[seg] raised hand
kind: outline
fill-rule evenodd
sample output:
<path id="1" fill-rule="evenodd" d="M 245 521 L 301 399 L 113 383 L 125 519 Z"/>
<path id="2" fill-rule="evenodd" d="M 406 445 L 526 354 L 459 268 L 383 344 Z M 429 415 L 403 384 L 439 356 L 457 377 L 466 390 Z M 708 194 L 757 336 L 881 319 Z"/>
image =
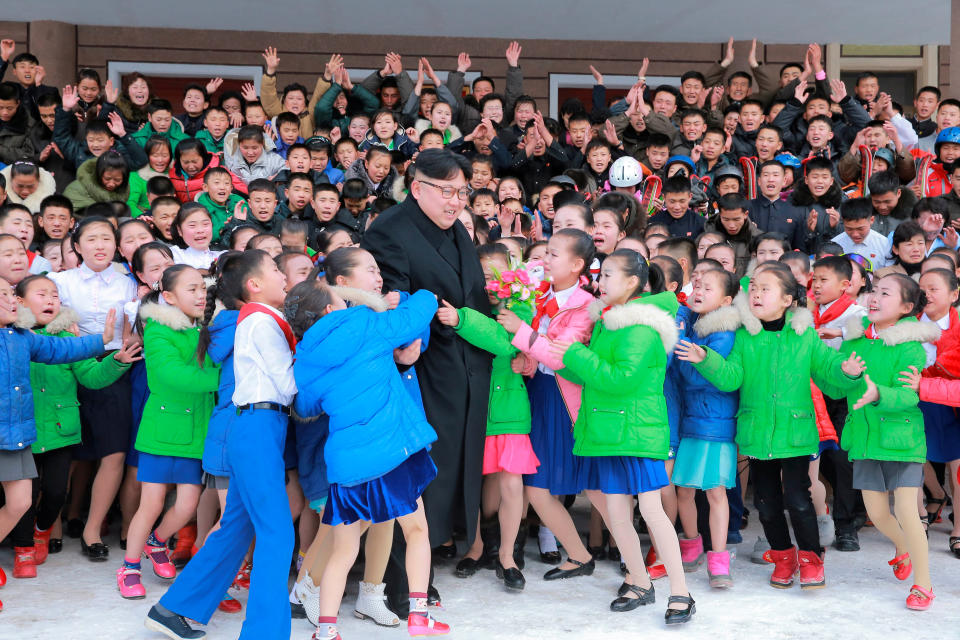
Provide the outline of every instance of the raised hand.
<path id="1" fill-rule="evenodd" d="M 114 339 L 115 333 L 115 321 L 117 312 L 115 308 L 111 308 L 108 312 L 105 319 L 105 325 L 102 337 L 104 345 L 109 344 Z"/>
<path id="2" fill-rule="evenodd" d="M 2 39 L 0 42 L 0 60 L 8 61 L 10 57 L 14 52 L 16 47 L 16 42 L 12 39 Z"/>
<path id="3" fill-rule="evenodd" d="M 238 128 L 242 126 L 244 122 L 242 114 L 238 111 L 234 111 L 236 112 L 231 113 L 229 117 L 230 126 L 233 128 Z"/>
<path id="4" fill-rule="evenodd" d="M 621 142 L 617 136 L 616 129 L 612 122 L 608 118 L 604 124 L 603 133 L 605 138 L 609 144 L 616 148 L 620 146 Z"/>
<path id="5" fill-rule="evenodd" d="M 107 124 L 109 129 L 117 138 L 121 138 L 126 135 L 126 131 L 123 120 L 119 114 L 115 111 L 111 111 L 108 116 L 108 122 Z"/>
<path id="6" fill-rule="evenodd" d="M 339 71 L 342 67 L 343 59 L 340 54 L 335 53 L 330 56 L 329 61 L 325 64 L 324 79 L 329 82 Z"/>
<path id="7" fill-rule="evenodd" d="M 390 75 L 391 71 L 390 63 L 389 61 L 390 55 L 389 53 L 384 56 L 384 67 L 380 70 L 379 74 L 382 78 Z"/>
<path id="8" fill-rule="evenodd" d="M 519 317 L 513 312 L 508 309 L 504 309 L 497 314 L 497 322 L 509 332 L 515 334 L 523 324 Z"/>
<path id="9" fill-rule="evenodd" d="M 72 111 L 77 105 L 79 101 L 79 96 L 75 88 L 71 85 L 66 85 L 62 91 L 61 104 L 64 111 Z"/>
<path id="10" fill-rule="evenodd" d="M 589 67 L 591 73 L 594 79 L 594 85 L 604 85 L 604 79 L 602 74 L 591 64 Z"/>
<path id="11" fill-rule="evenodd" d="M 390 70 L 391 74 L 398 75 L 402 73 L 403 69 L 402 61 L 402 57 L 398 54 L 394 52 L 389 52 L 387 56 L 389 62 Z"/>
<path id="12" fill-rule="evenodd" d="M 678 359 L 696 364 L 702 362 L 706 357 L 706 352 L 701 346 L 686 340 L 680 340 L 675 347 L 675 354 Z"/>
<path id="13" fill-rule="evenodd" d="M 825 209 L 829 217 L 829 224 L 831 228 L 835 228 L 839 224 L 841 219 L 841 215 L 839 211 L 833 207 Z"/>
<path id="14" fill-rule="evenodd" d="M 265 61 L 267 75 L 271 75 L 275 74 L 278 68 L 280 59 L 278 58 L 276 47 L 267 47 L 264 51 L 262 55 Z"/>
<path id="15" fill-rule="evenodd" d="M 421 58 L 423 64 L 425 73 L 428 78 L 432 81 L 435 86 L 439 86 L 441 83 L 438 77 L 432 67 L 429 61 L 426 57 Z"/>
<path id="16" fill-rule="evenodd" d="M 920 385 L 922 376 L 916 366 L 910 365 L 909 367 L 909 371 L 901 371 L 900 374 L 902 377 L 898 378 L 898 381 L 902 382 L 904 387 L 914 390 L 915 392 L 919 392 Z"/>
<path id="17" fill-rule="evenodd" d="M 807 228 L 812 234 L 816 229 L 818 218 L 818 213 L 816 209 L 811 209 L 808 215 L 807 222 Z"/>
<path id="18" fill-rule="evenodd" d="M 832 102 L 839 104 L 847 95 L 846 87 L 844 82 L 838 79 L 830 80 L 831 93 L 830 98 Z"/>
<path id="19" fill-rule="evenodd" d="M 143 359 L 141 354 L 143 346 L 141 341 L 134 336 L 128 335 L 129 324 L 125 316 L 124 318 L 124 330 L 125 336 L 122 347 L 114 353 L 113 357 L 120 363 L 129 364 Z"/>
<path id="20" fill-rule="evenodd" d="M 120 92 L 118 88 L 113 85 L 112 80 L 107 80 L 104 86 L 104 98 L 106 102 L 111 104 L 115 103 L 118 98 Z"/>
<path id="21" fill-rule="evenodd" d="M 713 88 L 711 99 L 711 109 L 717 109 L 722 99 L 725 92 L 725 88 L 721 85 L 718 85 Z"/>
<path id="22" fill-rule="evenodd" d="M 691 149 L 690 156 L 691 160 L 695 163 L 699 162 L 702 155 L 703 148 L 701 144 L 695 144 Z"/>
<path id="23" fill-rule="evenodd" d="M 866 369 L 866 364 L 861 358 L 857 356 L 855 352 L 851 352 L 849 358 L 842 363 L 841 368 L 849 377 L 859 377 Z"/>
<path id="24" fill-rule="evenodd" d="M 757 40 L 755 37 L 752 41 L 751 48 L 748 58 L 748 63 L 751 68 L 755 68 L 759 66 L 759 63 L 757 57 Z"/>
<path id="25" fill-rule="evenodd" d="M 339 83 L 345 91 L 351 91 L 354 87 L 351 80 L 349 70 L 342 66 L 340 68 L 340 81 Z"/>
<path id="26" fill-rule="evenodd" d="M 457 72 L 464 73 L 469 70 L 472 64 L 469 54 L 465 52 L 462 52 L 458 55 Z"/>
<path id="27" fill-rule="evenodd" d="M 240 201 L 236 203 L 233 209 L 231 219 L 242 220 L 247 220 L 247 215 L 248 209 L 246 201 Z"/>
<path id="28" fill-rule="evenodd" d="M 394 349 L 394 358 L 397 363 L 407 366 L 413 365 L 419 358 L 421 351 L 421 339 L 418 338 L 409 344 L 407 347 Z"/>
<path id="29" fill-rule="evenodd" d="M 331 129 L 330 133 L 330 137 L 331 143 L 335 145 L 341 138 L 342 134 L 341 130 L 339 126 L 336 126 Z"/>
<path id="30" fill-rule="evenodd" d="M 945 245 L 949 248 L 956 250 L 959 242 L 960 242 L 960 237 L 955 227 L 952 224 L 944 226 L 943 230 L 939 237 Z"/>
<path id="31" fill-rule="evenodd" d="M 41 86 L 45 77 L 46 73 L 45 68 L 41 65 L 36 65 L 34 75 L 35 86 Z"/>
<path id="32" fill-rule="evenodd" d="M 521 45 L 516 41 L 512 41 L 507 48 L 505 54 L 509 66 L 516 67 L 519 65 L 519 60 L 522 50 Z"/>
<path id="33" fill-rule="evenodd" d="M 222 85 L 224 81 L 223 78 L 217 77 L 213 78 L 206 84 L 205 89 L 208 96 L 213 95 Z"/>
<path id="34" fill-rule="evenodd" d="M 648 57 L 644 57 L 642 60 L 641 66 L 638 72 L 638 79 L 645 80 L 648 68 L 649 68 L 650 61 Z"/>
<path id="35" fill-rule="evenodd" d="M 798 83 L 794 93 L 794 98 L 800 102 L 805 103 L 808 97 L 806 93 L 807 88 L 809 83 L 805 80 Z"/>
<path id="36" fill-rule="evenodd" d="M 734 39 L 731 35 L 727 43 L 725 55 L 720 64 L 724 67 L 728 67 L 733 62 L 735 54 L 734 49 Z"/>
<path id="37" fill-rule="evenodd" d="M 865 375 L 866 389 L 864 393 L 858 401 L 853 405 L 852 409 L 857 410 L 869 404 L 876 403 L 879 399 L 879 391 L 875 383 L 871 379 L 869 375 Z"/>
<path id="38" fill-rule="evenodd" d="M 243 84 L 241 88 L 241 95 L 245 101 L 250 102 L 255 102 L 259 100 L 256 90 L 253 84 L 248 82 Z"/>
<path id="39" fill-rule="evenodd" d="M 808 48 L 810 63 L 814 73 L 817 73 L 823 70 L 822 63 L 822 51 L 820 45 L 815 43 L 811 43 Z"/>
<path id="40" fill-rule="evenodd" d="M 814 73 L 811 60 L 811 49 L 814 45 L 810 44 L 804 54 L 803 68 L 798 80 L 805 81 Z"/>
<path id="41" fill-rule="evenodd" d="M 460 321 L 457 309 L 445 300 L 441 300 L 441 305 L 437 311 L 437 318 L 440 323 L 447 326 L 454 327 L 458 325 Z"/>

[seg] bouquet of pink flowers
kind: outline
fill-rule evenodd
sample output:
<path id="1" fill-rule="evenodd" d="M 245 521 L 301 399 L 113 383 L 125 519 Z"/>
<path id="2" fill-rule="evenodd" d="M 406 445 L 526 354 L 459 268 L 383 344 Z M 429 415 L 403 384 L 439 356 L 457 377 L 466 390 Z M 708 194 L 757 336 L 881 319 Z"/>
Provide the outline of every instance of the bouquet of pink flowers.
<path id="1" fill-rule="evenodd" d="M 532 314 L 536 308 L 536 301 L 541 283 L 541 270 L 532 268 L 528 265 L 520 264 L 502 273 L 494 269 L 495 280 L 487 285 L 487 290 L 494 292 L 504 307 L 513 311 L 519 315 L 523 312 Z"/>

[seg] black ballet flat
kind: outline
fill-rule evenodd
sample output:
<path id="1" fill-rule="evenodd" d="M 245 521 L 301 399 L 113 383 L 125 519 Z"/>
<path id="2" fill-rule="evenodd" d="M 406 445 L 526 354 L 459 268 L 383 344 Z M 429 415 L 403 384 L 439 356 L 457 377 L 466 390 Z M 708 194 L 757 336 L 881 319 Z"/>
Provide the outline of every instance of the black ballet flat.
<path id="1" fill-rule="evenodd" d="M 547 572 L 544 576 L 544 580 L 550 581 L 555 580 L 564 579 L 582 576 L 588 576 L 592 575 L 595 569 L 595 559 L 591 558 L 588 562 L 584 563 L 568 558 L 569 562 L 577 566 L 572 569 L 563 569 L 558 567 Z"/>
<path id="2" fill-rule="evenodd" d="M 540 555 L 541 562 L 550 565 L 557 565 L 562 563 L 562 557 L 559 551 L 543 552 L 541 550 Z"/>
<path id="3" fill-rule="evenodd" d="M 665 615 L 665 621 L 666 625 L 681 624 L 691 621 L 693 615 L 696 611 L 695 606 L 695 602 L 691 596 L 677 596 L 671 595 L 668 599 L 668 605 L 674 603 L 687 604 L 687 609 L 675 609 L 667 608 Z"/>
<path id="4" fill-rule="evenodd" d="M 456 559 L 457 553 L 456 544 L 452 544 L 450 545 L 441 545 L 433 548 L 432 553 L 433 559 L 441 561 Z"/>
<path id="5" fill-rule="evenodd" d="M 455 575 L 459 578 L 469 578 L 476 574 L 478 570 L 482 567 L 482 557 L 479 561 L 468 557 L 465 557 L 459 561 L 455 569 Z"/>
<path id="6" fill-rule="evenodd" d="M 655 601 L 655 590 L 652 582 L 648 590 L 635 585 L 624 583 L 621 588 L 626 587 L 624 594 L 617 597 L 610 605 L 611 612 L 626 612 L 631 611 L 641 606 L 654 603 Z M 631 592 L 639 597 L 634 598 L 628 598 L 625 594 Z"/>
<path id="7" fill-rule="evenodd" d="M 517 568 L 504 568 L 502 564 L 498 562 L 496 573 L 498 578 L 502 579 L 507 590 L 514 591 L 522 591 L 525 586 L 525 579 L 521 571 Z"/>
<path id="8" fill-rule="evenodd" d="M 592 547 L 588 546 L 587 548 L 594 560 L 603 560 L 606 558 L 606 554 L 604 546 L 602 544 L 599 546 Z"/>
<path id="9" fill-rule="evenodd" d="M 67 521 L 66 526 L 66 530 L 67 536 L 74 539 L 82 537 L 82 533 L 85 525 L 82 520 L 75 518 Z"/>
<path id="10" fill-rule="evenodd" d="M 50 538 L 48 545 L 48 554 L 54 554 L 62 552 L 63 546 L 63 542 L 62 538 Z"/>
<path id="11" fill-rule="evenodd" d="M 89 545 L 85 542 L 82 537 L 80 537 L 82 554 L 86 556 L 91 562 L 103 562 L 109 560 L 109 548 L 101 542 L 99 542 Z"/>

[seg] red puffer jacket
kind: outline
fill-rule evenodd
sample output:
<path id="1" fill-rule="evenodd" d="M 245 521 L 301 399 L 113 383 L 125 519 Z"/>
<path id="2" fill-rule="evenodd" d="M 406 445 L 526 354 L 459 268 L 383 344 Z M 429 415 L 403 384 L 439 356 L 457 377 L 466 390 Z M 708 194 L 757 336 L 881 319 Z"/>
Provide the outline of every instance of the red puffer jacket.
<path id="1" fill-rule="evenodd" d="M 198 194 L 203 192 L 204 177 L 209 168 L 221 166 L 222 160 L 219 155 L 211 155 L 209 163 L 193 176 L 189 176 L 175 163 L 171 166 L 168 176 L 173 183 L 176 191 L 176 197 L 183 203 L 193 201 Z M 247 186 L 240 178 L 231 172 L 233 189 L 244 195 L 247 195 Z"/>

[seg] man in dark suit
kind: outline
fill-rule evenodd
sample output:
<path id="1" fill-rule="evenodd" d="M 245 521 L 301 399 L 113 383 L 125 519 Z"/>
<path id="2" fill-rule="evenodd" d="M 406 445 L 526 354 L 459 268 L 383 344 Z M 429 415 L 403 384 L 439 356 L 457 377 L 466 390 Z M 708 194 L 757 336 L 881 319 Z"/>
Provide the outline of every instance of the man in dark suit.
<path id="1" fill-rule="evenodd" d="M 468 161 L 448 150 L 432 149 L 419 153 L 408 199 L 381 214 L 365 233 L 361 245 L 375 257 L 384 280 L 384 291 L 414 291 L 425 288 L 456 307 L 468 307 L 489 315 L 490 311 L 482 269 L 472 240 L 457 219 L 467 201 L 471 171 Z M 490 379 L 491 355 L 459 339 L 452 329 L 433 320 L 429 344 L 415 365 L 426 415 L 439 438 L 430 451 L 439 473 L 423 494 L 431 546 L 438 546 L 451 540 L 454 522 L 463 517 L 469 541 L 474 538 L 481 497 L 482 463 Z M 389 604 L 398 615 L 405 616 L 407 602 L 403 539 L 398 526 L 386 580 Z"/>

